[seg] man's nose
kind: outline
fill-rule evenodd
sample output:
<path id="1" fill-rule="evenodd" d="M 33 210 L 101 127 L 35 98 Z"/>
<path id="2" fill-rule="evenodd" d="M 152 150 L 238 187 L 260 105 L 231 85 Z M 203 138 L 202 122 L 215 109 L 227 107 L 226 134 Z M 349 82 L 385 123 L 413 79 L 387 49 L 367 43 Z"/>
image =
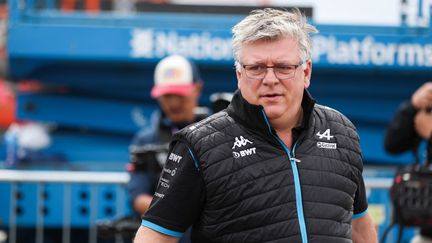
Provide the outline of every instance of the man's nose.
<path id="1" fill-rule="evenodd" d="M 266 73 L 264 77 L 262 82 L 265 84 L 273 84 L 279 82 L 279 79 L 277 78 L 273 67 L 267 67 Z"/>

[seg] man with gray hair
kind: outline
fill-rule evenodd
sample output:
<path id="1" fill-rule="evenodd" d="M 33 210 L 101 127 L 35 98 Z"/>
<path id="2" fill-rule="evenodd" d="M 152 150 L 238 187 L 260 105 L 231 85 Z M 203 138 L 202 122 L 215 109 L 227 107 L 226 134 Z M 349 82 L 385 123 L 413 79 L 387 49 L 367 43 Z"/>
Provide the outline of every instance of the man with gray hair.
<path id="1" fill-rule="evenodd" d="M 378 241 L 371 217 L 367 212 L 367 201 L 362 173 L 363 167 L 358 135 L 354 126 L 344 115 L 330 108 L 316 104 L 308 91 L 312 70 L 310 33 L 317 31 L 315 27 L 307 23 L 305 18 L 297 8 L 290 11 L 268 9 L 253 11 L 233 28 L 233 48 L 239 89 L 234 95 L 228 108 L 182 130 L 174 136 L 167 161 L 149 209 L 143 217 L 142 224 L 136 236 L 135 242 L 177 242 L 179 237 L 192 225 L 192 242 L 258 242 L 291 242 L 373 243 Z"/>

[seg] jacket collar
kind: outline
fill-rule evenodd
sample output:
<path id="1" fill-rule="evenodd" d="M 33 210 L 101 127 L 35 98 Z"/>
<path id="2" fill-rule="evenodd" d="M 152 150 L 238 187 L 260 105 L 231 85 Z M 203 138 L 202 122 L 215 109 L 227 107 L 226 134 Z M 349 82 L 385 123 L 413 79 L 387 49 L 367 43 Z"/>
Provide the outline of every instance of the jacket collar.
<path id="1" fill-rule="evenodd" d="M 234 95 L 230 104 L 227 109 L 228 114 L 237 122 L 241 123 L 242 125 L 251 129 L 255 131 L 267 133 L 268 129 L 264 115 L 263 108 L 261 105 L 253 105 L 247 102 L 242 96 L 240 90 L 237 90 Z M 308 127 L 310 118 L 315 102 L 308 90 L 305 89 L 304 91 L 302 103 L 303 113 L 303 119 L 300 126 L 294 129 L 304 130 Z"/>

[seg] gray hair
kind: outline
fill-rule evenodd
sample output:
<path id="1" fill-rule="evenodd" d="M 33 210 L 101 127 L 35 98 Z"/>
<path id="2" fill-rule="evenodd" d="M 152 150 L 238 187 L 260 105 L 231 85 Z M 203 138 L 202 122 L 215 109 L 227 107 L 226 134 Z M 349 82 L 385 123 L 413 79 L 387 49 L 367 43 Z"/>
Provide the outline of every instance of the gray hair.
<path id="1" fill-rule="evenodd" d="M 316 33 L 319 31 L 312 25 L 307 23 L 306 17 L 302 14 L 298 8 L 293 8 L 291 12 L 269 8 L 254 10 L 246 17 L 232 28 L 233 38 L 232 45 L 236 69 L 240 69 L 240 57 L 243 43 L 244 44 L 252 43 L 261 40 L 266 40 L 270 41 L 280 39 L 284 37 L 291 37 L 297 40 L 300 50 L 301 60 L 304 61 L 311 59 L 311 41 L 309 33 Z"/>

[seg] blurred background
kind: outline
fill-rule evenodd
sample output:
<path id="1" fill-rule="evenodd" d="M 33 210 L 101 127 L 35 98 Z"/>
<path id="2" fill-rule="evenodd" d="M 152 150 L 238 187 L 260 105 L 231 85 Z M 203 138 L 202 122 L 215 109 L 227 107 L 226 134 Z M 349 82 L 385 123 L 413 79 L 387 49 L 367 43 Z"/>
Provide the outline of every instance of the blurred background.
<path id="1" fill-rule="evenodd" d="M 124 185 L 128 179 L 125 166 L 129 159 L 128 148 L 134 134 L 140 129 L 152 126 L 152 117 L 158 105 L 150 96 L 154 68 L 158 60 L 168 55 L 176 53 L 193 59 L 200 69 L 204 83 L 204 91 L 199 103 L 203 106 L 211 106 L 210 95 L 216 92 L 233 92 L 237 87 L 231 50 L 231 27 L 253 9 L 274 6 L 288 8 L 298 6 L 321 32 L 313 36 L 313 74 L 310 91 L 319 103 L 333 107 L 348 116 L 358 128 L 363 154 L 369 202 L 380 236 L 391 221 L 392 213 L 389 192 L 395 168 L 415 162 L 410 152 L 395 157 L 386 153 L 383 146 L 385 129 L 400 103 L 405 100 L 423 83 L 432 79 L 432 49 L 431 0 L 382 0 L 378 1 L 306 0 L 119 0 L 1 0 L 0 5 L 0 242 L 102 242 L 95 227 L 97 222 L 123 217 L 131 212 L 130 203 Z M 407 243 L 417 229 L 408 227 L 402 236 Z M 397 231 L 389 234 L 387 242 L 396 242 Z M 113 240 L 118 243 L 126 241 L 120 236 Z"/>

